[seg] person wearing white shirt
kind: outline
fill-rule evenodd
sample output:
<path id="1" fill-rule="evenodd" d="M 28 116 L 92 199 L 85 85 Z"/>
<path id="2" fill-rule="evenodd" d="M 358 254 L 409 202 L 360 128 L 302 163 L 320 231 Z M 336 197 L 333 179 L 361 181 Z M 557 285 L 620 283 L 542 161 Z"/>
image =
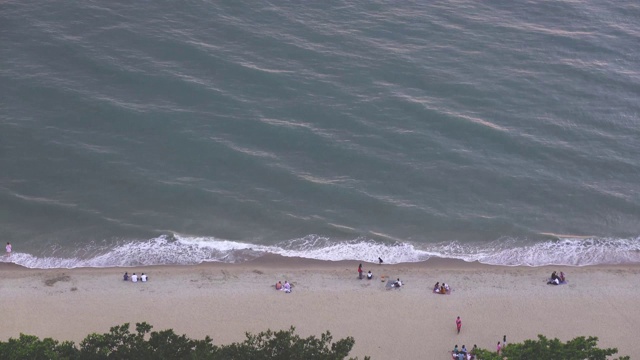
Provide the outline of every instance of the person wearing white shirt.
<path id="1" fill-rule="evenodd" d="M 141 275 L 141 281 L 143 282 L 147 282 L 147 275 L 143 273 Z"/>
<path id="2" fill-rule="evenodd" d="M 135 283 L 136 282 L 138 282 L 138 275 L 137 277 L 136 273 L 133 273 L 131 276 L 131 281 Z"/>

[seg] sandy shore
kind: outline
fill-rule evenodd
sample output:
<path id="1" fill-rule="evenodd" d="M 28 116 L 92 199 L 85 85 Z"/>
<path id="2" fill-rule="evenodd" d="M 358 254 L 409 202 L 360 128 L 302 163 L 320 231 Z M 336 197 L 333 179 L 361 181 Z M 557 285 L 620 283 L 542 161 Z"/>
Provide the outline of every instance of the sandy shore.
<path id="1" fill-rule="evenodd" d="M 26 269 L 10 264 L 0 264 L 0 283 L 2 323 L 0 338 L 5 340 L 23 333 L 78 342 L 91 332 L 105 333 L 112 325 L 148 321 L 157 330 L 169 328 L 197 339 L 209 334 L 219 345 L 244 340 L 245 330 L 254 333 L 268 329 L 286 329 L 293 324 L 301 335 L 319 335 L 328 329 L 337 338 L 352 336 L 357 340 L 351 356 L 371 355 L 373 359 L 449 359 L 448 352 L 455 344 L 493 349 L 504 334 L 512 342 L 536 337 L 539 333 L 565 340 L 582 335 L 598 336 L 602 347 L 617 347 L 620 354 L 640 359 L 640 348 L 636 345 L 640 315 L 640 266 L 544 267 L 537 268 L 492 266 L 448 260 L 433 259 L 423 263 L 394 265 L 363 264 L 365 272 L 371 269 L 376 277 L 373 281 L 357 280 L 357 262 L 327 262 L 270 256 L 240 264 L 206 264 L 195 266 L 165 266 L 140 268 L 49 270 Z M 565 271 L 570 283 L 560 286 L 545 285 L 545 279 L 552 270 Z M 401 290 L 386 290 L 379 276 L 384 275 L 401 278 L 406 284 Z M 149 274 L 149 283 L 123 282 L 121 276 L 125 271 Z M 435 295 L 430 290 L 437 281 L 450 283 L 454 289 L 451 295 Z M 295 285 L 291 294 L 275 291 L 272 285 L 278 280 L 287 280 Z M 461 316 L 463 323 L 461 334 L 456 333 L 455 316 Z"/>

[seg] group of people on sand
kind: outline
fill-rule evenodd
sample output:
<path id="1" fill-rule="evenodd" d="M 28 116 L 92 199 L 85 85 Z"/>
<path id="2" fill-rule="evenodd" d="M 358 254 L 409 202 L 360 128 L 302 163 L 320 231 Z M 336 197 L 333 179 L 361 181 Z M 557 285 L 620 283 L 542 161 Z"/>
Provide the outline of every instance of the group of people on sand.
<path id="1" fill-rule="evenodd" d="M 358 277 L 359 279 L 363 279 L 363 273 L 362 264 L 360 263 L 358 267 Z M 373 279 L 373 275 L 371 271 L 372 270 L 369 270 L 366 276 L 368 281 Z"/>
<path id="2" fill-rule="evenodd" d="M 548 281 L 547 284 L 554 285 L 559 285 L 566 282 L 565 275 L 562 271 L 561 273 L 560 271 L 559 276 L 556 271 L 553 271 L 551 275 L 551 277 Z"/>
<path id="3" fill-rule="evenodd" d="M 285 281 L 283 285 L 281 281 L 278 281 L 275 286 L 275 289 L 280 291 L 284 291 L 286 293 L 290 293 L 292 287 L 291 284 L 287 282 L 289 281 Z"/>
<path id="4" fill-rule="evenodd" d="M 453 351 L 451 352 L 452 356 L 452 359 L 457 360 L 473 360 L 476 358 L 477 348 L 478 350 L 477 345 L 474 344 L 473 348 L 469 351 L 467 350 L 465 345 L 462 345 L 462 348 L 459 349 L 457 343 L 454 347 Z"/>
<path id="5" fill-rule="evenodd" d="M 126 281 L 130 281 L 135 283 L 139 281 L 142 282 L 146 282 L 148 281 L 148 277 L 145 273 L 141 273 L 141 275 L 139 276 L 135 273 L 133 273 L 130 277 L 127 271 L 123 276 L 123 280 Z"/>
<path id="6" fill-rule="evenodd" d="M 454 360 L 475 360 L 477 355 L 478 347 L 474 344 L 473 348 L 469 352 L 463 344 L 461 348 L 458 348 L 458 345 L 456 344 L 451 352 L 452 358 Z M 498 341 L 496 350 L 498 354 L 502 354 L 502 351 L 507 344 L 506 335 L 504 335 L 502 342 Z"/>
<path id="7" fill-rule="evenodd" d="M 437 282 L 434 287 L 433 290 L 434 293 L 443 294 L 449 294 L 451 291 L 451 289 L 449 285 L 444 282 L 443 281 L 441 285 L 440 282 Z"/>

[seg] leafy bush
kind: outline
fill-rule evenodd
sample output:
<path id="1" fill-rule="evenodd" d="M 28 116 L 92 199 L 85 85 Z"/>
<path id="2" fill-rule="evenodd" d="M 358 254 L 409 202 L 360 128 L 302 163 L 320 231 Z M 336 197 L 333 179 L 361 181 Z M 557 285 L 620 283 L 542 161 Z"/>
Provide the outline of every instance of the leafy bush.
<path id="1" fill-rule="evenodd" d="M 597 348 L 598 337 L 580 337 L 570 340 L 565 343 L 556 338 L 551 340 L 542 335 L 538 335 L 538 340 L 526 340 L 522 343 L 514 343 L 504 347 L 501 354 L 482 349 L 477 352 L 477 358 L 484 360 L 502 360 L 506 358 L 510 360 L 537 360 L 541 359 L 550 360 L 607 360 L 609 356 L 617 354 L 618 350 L 614 348 L 601 349 Z M 629 356 L 623 356 L 616 360 L 630 360 Z"/>
<path id="2" fill-rule="evenodd" d="M 0 342 L 0 359 L 15 360 L 23 359 L 48 360 L 86 359 L 91 360 L 116 359 L 144 359 L 235 360 L 245 359 L 258 360 L 266 359 L 313 360 L 342 360 L 347 357 L 355 342 L 351 336 L 332 343 L 333 338 L 329 332 L 323 333 L 319 339 L 314 336 L 302 338 L 295 334 L 295 328 L 275 332 L 270 330 L 254 335 L 247 333 L 245 342 L 219 346 L 213 345 L 210 337 L 200 340 L 193 340 L 183 335 L 179 336 L 171 329 L 158 332 L 152 330 L 152 326 L 144 322 L 136 324 L 136 333 L 130 333 L 128 323 L 110 328 L 110 333 L 88 335 L 77 348 L 73 342 L 60 343 L 50 338 L 42 340 L 34 336 L 21 334 L 18 339 L 10 339 L 6 342 Z"/>

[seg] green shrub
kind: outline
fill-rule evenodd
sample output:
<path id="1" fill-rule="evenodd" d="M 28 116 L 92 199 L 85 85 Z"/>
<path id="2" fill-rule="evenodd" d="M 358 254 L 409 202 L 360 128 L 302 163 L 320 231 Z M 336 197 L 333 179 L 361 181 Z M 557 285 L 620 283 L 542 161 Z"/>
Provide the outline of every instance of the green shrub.
<path id="1" fill-rule="evenodd" d="M 506 358 L 510 360 L 537 360 L 541 359 L 550 360 L 607 360 L 609 356 L 617 354 L 618 350 L 614 348 L 601 349 L 597 348 L 598 337 L 578 337 L 564 343 L 556 338 L 551 340 L 542 335 L 538 335 L 538 340 L 526 340 L 522 343 L 513 343 L 503 348 L 501 354 L 482 349 L 478 351 L 477 358 L 483 360 L 502 360 Z M 623 356 L 616 360 L 629 360 L 629 356 Z"/>

